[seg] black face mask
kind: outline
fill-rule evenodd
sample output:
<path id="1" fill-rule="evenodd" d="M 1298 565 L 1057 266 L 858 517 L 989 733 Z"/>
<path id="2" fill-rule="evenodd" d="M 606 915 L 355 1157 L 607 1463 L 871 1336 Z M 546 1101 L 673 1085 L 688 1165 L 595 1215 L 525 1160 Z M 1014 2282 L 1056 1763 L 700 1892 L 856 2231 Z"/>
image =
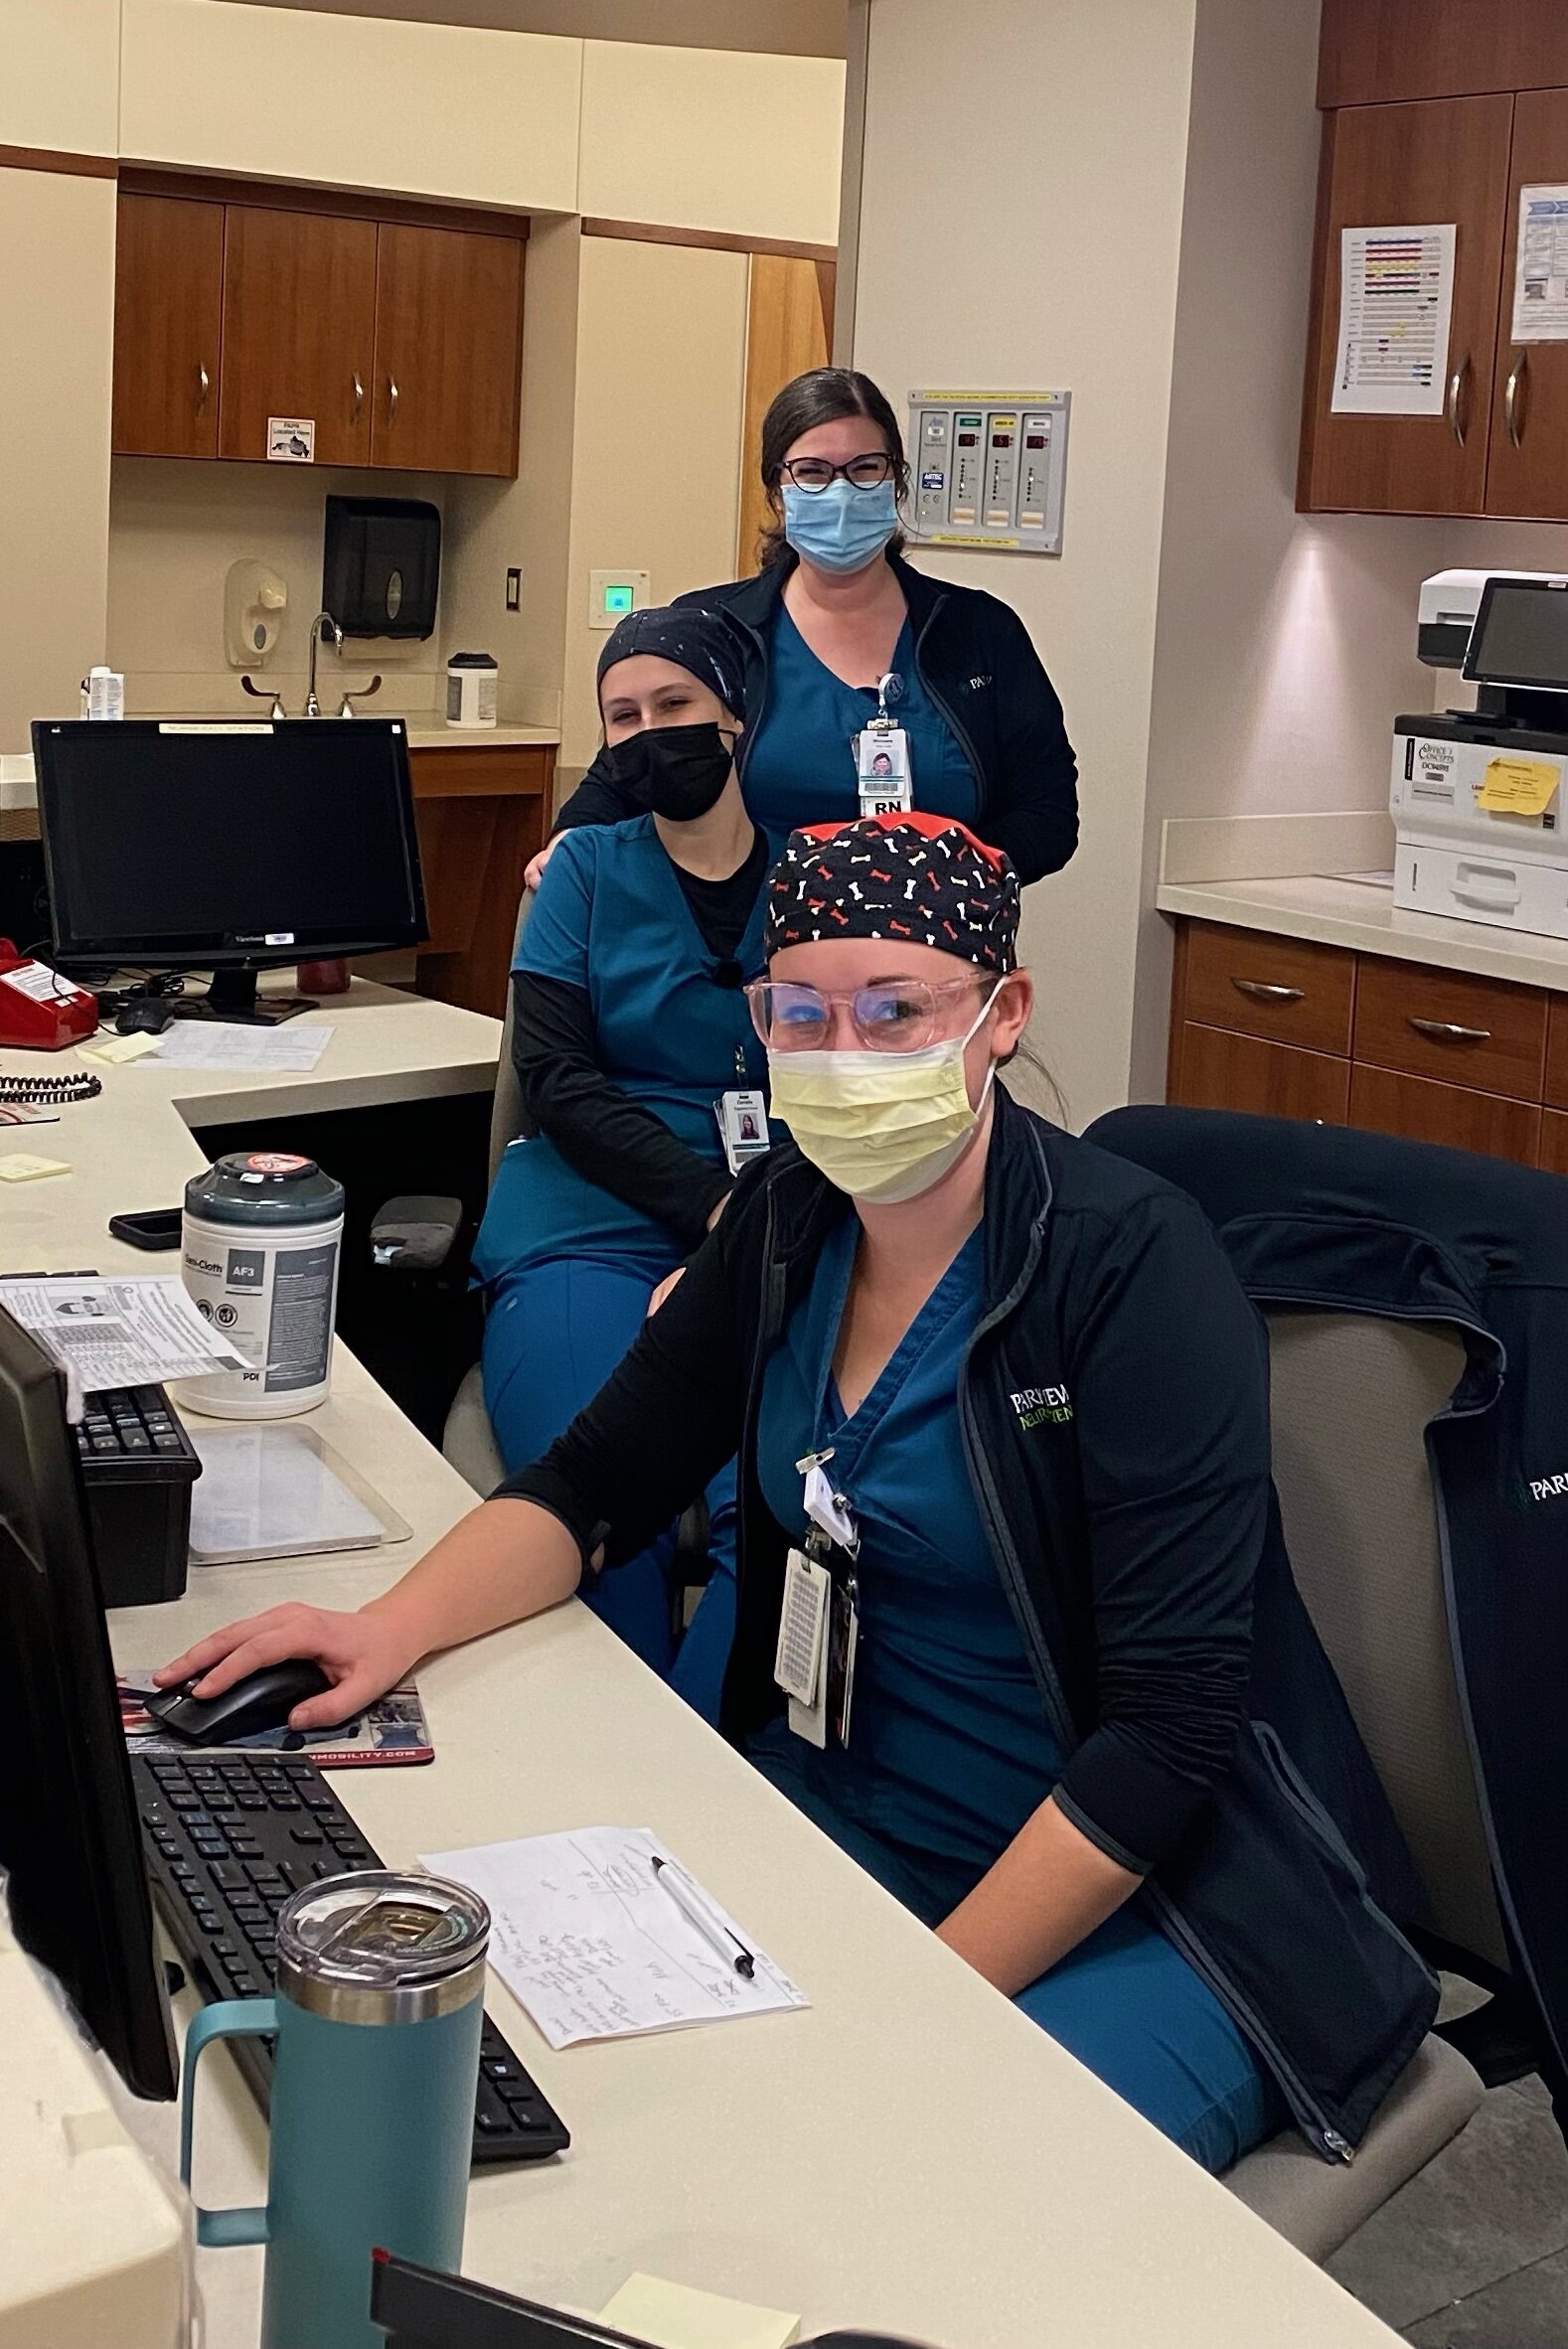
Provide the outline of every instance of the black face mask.
<path id="1" fill-rule="evenodd" d="M 611 780 L 640 808 L 672 822 L 690 822 L 707 813 L 721 796 L 732 765 L 732 742 L 713 721 L 677 726 L 649 728 L 607 747 L 604 754 Z"/>

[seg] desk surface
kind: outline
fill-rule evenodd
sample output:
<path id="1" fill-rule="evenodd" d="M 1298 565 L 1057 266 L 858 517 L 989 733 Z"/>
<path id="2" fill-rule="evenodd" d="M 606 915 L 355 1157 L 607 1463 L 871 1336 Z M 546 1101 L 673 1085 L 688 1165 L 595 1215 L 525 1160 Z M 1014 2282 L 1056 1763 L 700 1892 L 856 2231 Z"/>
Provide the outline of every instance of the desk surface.
<path id="1" fill-rule="evenodd" d="M 1393 2336 L 1122 2104 L 918 1925 L 675 1698 L 583 1607 L 574 1604 L 436 1660 L 421 1673 L 438 1754 L 429 1768 L 338 1774 L 335 1786 L 386 1858 L 586 1823 L 652 1824 L 808 1992 L 810 2011 L 552 2054 L 498 1981 L 486 2001 L 574 2132 L 570 2154 L 540 2168 L 486 2173 L 471 2193 L 464 2267 L 476 2276 L 549 2300 L 596 2309 L 634 2268 L 806 2315 L 806 2327 L 868 2322 L 952 2349 L 1366 2349 Z M 73 1161 L 73 1176 L 0 1191 L 0 1257 L 13 1266 L 126 1263 L 103 1231 L 109 1209 L 169 1203 L 200 1155 L 183 1119 L 252 1113 L 237 1079 L 107 1070 L 103 1100 L 13 1138 Z M 348 1607 L 381 1589 L 472 1503 L 470 1491 L 340 1347 L 333 1396 L 311 1419 L 412 1526 L 413 1539 L 373 1556 L 195 1569 L 185 1601 L 110 1618 L 122 1663 L 148 1665 L 229 1618 L 289 1597 Z M 467 1089 L 495 1062 L 496 1023 L 366 988 L 335 1011 L 339 1031 L 316 1073 L 267 1083 L 290 1106 L 328 1106 Z M 265 2134 L 247 2093 L 222 2057 L 213 2057 L 198 2136 L 199 2189 L 209 2205 L 262 2198 Z M 259 2297 L 259 2252 L 200 2254 L 211 2349 L 252 2349 Z M 124 2105 L 134 2129 L 165 2160 L 176 2145 L 173 2110 Z"/>

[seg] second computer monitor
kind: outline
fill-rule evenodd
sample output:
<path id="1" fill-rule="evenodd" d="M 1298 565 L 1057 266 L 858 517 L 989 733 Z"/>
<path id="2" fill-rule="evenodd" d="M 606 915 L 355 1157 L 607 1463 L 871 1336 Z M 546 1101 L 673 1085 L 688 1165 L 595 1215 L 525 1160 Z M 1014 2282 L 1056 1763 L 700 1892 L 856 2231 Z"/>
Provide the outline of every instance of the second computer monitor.
<path id="1" fill-rule="evenodd" d="M 250 723 L 38 721 L 33 730 L 40 814 L 53 911 L 55 955 L 61 967 L 214 972 L 216 1007 L 241 1015 L 254 999 L 255 974 L 265 968 L 410 946 L 428 936 L 403 722 L 357 718 Z"/>

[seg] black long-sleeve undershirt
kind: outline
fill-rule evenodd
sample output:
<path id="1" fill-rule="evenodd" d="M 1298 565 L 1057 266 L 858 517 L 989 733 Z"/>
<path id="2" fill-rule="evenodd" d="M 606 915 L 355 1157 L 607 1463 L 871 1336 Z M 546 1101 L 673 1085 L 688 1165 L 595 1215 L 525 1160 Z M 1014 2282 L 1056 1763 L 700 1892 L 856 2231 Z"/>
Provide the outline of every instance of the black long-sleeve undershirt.
<path id="1" fill-rule="evenodd" d="M 710 1215 L 731 1184 L 727 1173 L 683 1144 L 655 1114 L 627 1098 L 600 1065 L 591 1002 L 586 990 L 561 981 L 517 971 L 513 976 L 513 1059 L 529 1124 L 549 1139 L 573 1170 L 668 1228 L 685 1248 L 701 1244 Z M 676 867 L 677 875 L 714 965 L 714 984 L 738 986 L 741 976 L 736 954 L 767 867 L 766 839 L 759 831 L 745 862 L 723 882 L 705 881 Z"/>

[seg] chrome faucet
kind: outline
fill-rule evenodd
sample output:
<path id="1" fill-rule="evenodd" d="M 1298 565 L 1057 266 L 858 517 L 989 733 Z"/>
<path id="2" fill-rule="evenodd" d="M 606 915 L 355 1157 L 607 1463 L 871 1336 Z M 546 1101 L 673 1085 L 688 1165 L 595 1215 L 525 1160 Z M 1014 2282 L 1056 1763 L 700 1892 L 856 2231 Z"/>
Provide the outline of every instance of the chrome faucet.
<path id="1" fill-rule="evenodd" d="M 320 717 L 322 712 L 317 691 L 317 663 L 319 646 L 324 634 L 330 634 L 336 651 L 341 654 L 343 642 L 343 631 L 328 610 L 321 610 L 311 624 L 309 635 L 309 664 L 307 696 L 303 713 L 307 718 Z"/>

